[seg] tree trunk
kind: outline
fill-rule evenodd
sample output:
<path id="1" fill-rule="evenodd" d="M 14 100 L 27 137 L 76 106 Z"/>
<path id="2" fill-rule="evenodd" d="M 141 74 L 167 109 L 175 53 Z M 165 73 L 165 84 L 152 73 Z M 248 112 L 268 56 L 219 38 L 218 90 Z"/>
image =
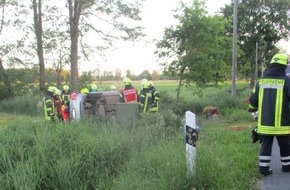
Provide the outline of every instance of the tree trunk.
<path id="1" fill-rule="evenodd" d="M 40 72 L 39 81 L 39 89 L 43 91 L 45 90 L 45 68 L 43 50 L 43 42 L 42 35 L 43 37 L 42 18 L 42 0 L 38 0 L 38 4 L 36 1 L 37 0 L 33 0 L 34 21 L 34 27 L 36 36 L 37 44 L 37 51 L 39 62 L 39 74 Z"/>
<path id="2" fill-rule="evenodd" d="M 183 74 L 185 70 L 186 66 L 183 65 L 180 70 L 179 77 L 179 82 L 177 90 L 177 95 L 176 99 L 179 100 L 180 96 L 181 86 L 182 86 Z"/>
<path id="3" fill-rule="evenodd" d="M 180 77 L 177 89 L 177 95 L 176 99 L 179 100 L 180 96 L 181 87 L 182 81 L 182 80 Z"/>
<path id="4" fill-rule="evenodd" d="M 78 0 L 74 0 L 74 4 L 72 1 L 73 0 L 68 0 L 69 8 L 69 15 L 70 27 L 71 47 L 71 87 L 73 90 L 77 90 L 79 87 L 78 65 L 78 45 L 79 31 L 78 26 L 79 28 L 79 21 L 81 9 L 80 4 Z"/>
<path id="5" fill-rule="evenodd" d="M 251 77 L 250 86 L 250 87 L 252 90 L 255 86 L 256 80 L 254 72 Z"/>

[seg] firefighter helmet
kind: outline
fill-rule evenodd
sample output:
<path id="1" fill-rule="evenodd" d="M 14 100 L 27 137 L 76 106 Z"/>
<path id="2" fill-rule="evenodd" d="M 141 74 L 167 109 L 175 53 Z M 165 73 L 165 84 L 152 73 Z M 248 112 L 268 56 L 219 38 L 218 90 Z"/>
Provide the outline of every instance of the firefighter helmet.
<path id="1" fill-rule="evenodd" d="M 55 93 L 53 92 L 55 92 L 55 88 L 57 88 L 53 86 L 49 86 L 47 90 L 49 92 Z"/>
<path id="2" fill-rule="evenodd" d="M 110 90 L 117 90 L 116 86 L 115 85 L 111 85 L 110 88 Z"/>
<path id="3" fill-rule="evenodd" d="M 149 89 L 150 87 L 150 82 L 148 81 L 144 83 L 143 88 L 145 89 Z"/>
<path id="4" fill-rule="evenodd" d="M 63 88 L 64 91 L 68 91 L 69 90 L 69 86 L 68 85 L 64 85 Z"/>
<path id="5" fill-rule="evenodd" d="M 59 88 L 54 88 L 54 93 L 56 96 L 60 96 L 61 94 L 61 90 L 57 89 Z"/>
<path id="6" fill-rule="evenodd" d="M 130 79 L 126 77 L 126 78 L 123 79 L 124 85 L 131 85 L 132 83 Z"/>
<path id="7" fill-rule="evenodd" d="M 270 64 L 275 63 L 281 64 L 283 65 L 287 65 L 288 63 L 288 56 L 286 54 L 278 53 L 279 54 L 275 54 L 272 59 L 270 63 Z"/>
<path id="8" fill-rule="evenodd" d="M 89 94 L 89 92 L 88 88 L 82 88 L 80 92 L 80 93 L 85 94 Z"/>
<path id="9" fill-rule="evenodd" d="M 91 90 L 92 92 L 96 92 L 97 90 L 97 85 L 95 84 L 91 84 Z"/>

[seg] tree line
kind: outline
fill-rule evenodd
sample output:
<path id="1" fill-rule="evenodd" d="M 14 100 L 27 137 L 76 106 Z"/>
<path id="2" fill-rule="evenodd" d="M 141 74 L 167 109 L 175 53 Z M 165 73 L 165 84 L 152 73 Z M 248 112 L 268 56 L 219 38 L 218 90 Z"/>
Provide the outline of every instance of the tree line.
<path id="1" fill-rule="evenodd" d="M 103 51 L 114 46 L 115 42 L 122 40 L 141 40 L 145 35 L 142 30 L 141 23 L 142 0 L 123 1 L 117 0 L 32 0 L 28 1 L 6 0 L 0 0 L 1 11 L 0 36 L 0 67 L 1 81 L 6 94 L 11 94 L 11 79 L 7 69 L 13 68 L 18 65 L 31 68 L 37 68 L 39 89 L 44 90 L 51 76 L 46 68 L 53 68 L 58 75 L 63 72 L 65 67 L 69 65 L 69 81 L 71 88 L 75 90 L 80 87 L 79 63 L 90 61 L 102 62 Z M 179 24 L 165 28 L 162 40 L 157 40 L 155 53 L 163 70 L 162 75 L 180 80 L 178 94 L 182 85 L 187 84 L 188 86 L 195 85 L 217 84 L 229 79 L 231 74 L 233 23 L 233 3 L 226 5 L 218 12 L 213 15 L 207 13 L 204 0 L 193 0 L 191 5 L 181 4 L 173 14 Z M 249 1 L 245 0 L 240 0 L 238 4 L 238 49 L 237 78 L 251 79 L 251 88 L 258 76 L 267 65 L 271 57 L 280 50 L 276 45 L 280 40 L 289 38 L 290 25 L 288 19 L 290 15 L 290 1 L 260 0 Z M 110 71 L 103 75 L 109 78 L 113 75 Z M 3 62 L 8 65 L 6 69 Z"/>

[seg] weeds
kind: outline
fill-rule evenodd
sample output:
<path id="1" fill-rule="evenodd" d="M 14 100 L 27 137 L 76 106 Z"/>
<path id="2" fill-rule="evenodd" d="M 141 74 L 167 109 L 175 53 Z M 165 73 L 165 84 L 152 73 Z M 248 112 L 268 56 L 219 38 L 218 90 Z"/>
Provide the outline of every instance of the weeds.
<path id="1" fill-rule="evenodd" d="M 258 189 L 256 184 L 259 179 L 256 166 L 257 164 L 258 144 L 252 144 L 249 125 L 253 122 L 244 102 L 247 93 L 242 90 L 237 98 L 231 98 L 228 91 L 229 87 L 225 86 L 214 93 L 212 89 L 204 90 L 204 95 L 176 102 L 168 95 L 163 94 L 160 104 L 160 113 L 140 116 L 128 124 L 120 124 L 116 120 L 104 118 L 98 116 L 84 119 L 77 123 L 50 125 L 44 122 L 42 116 L 34 110 L 37 103 L 37 98 L 32 98 L 24 105 L 33 104 L 26 109 L 21 105 L 17 111 L 10 109 L 8 113 L 17 113 L 17 115 L 5 114 L 0 121 L 5 127 L 1 127 L 0 138 L 0 149 L 1 153 L 0 166 L 0 183 L 2 189 L 88 189 L 113 190 L 117 189 L 160 190 L 207 190 Z M 184 113 L 188 110 L 196 113 L 198 122 L 202 124 L 197 144 L 196 177 L 189 176 L 186 167 L 186 156 L 183 135 Z M 222 115 L 220 119 L 214 120 L 208 119 L 200 115 L 204 107 L 209 104 L 217 106 Z M 2 113 L 6 108 L 15 106 L 21 100 L 15 99 L 1 104 Z M 28 110 L 37 118 L 18 115 Z"/>

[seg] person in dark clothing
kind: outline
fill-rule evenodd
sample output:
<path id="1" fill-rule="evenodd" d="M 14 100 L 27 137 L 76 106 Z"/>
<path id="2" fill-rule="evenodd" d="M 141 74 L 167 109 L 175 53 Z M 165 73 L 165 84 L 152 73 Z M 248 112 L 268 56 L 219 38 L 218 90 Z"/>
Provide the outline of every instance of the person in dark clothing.
<path id="1" fill-rule="evenodd" d="M 70 90 L 68 85 L 64 85 L 63 88 L 61 96 L 62 104 L 61 112 L 62 116 L 62 119 L 64 123 L 67 123 L 69 120 L 69 110 L 70 94 Z"/>
<path id="2" fill-rule="evenodd" d="M 55 87 L 51 86 L 47 88 L 47 90 L 45 95 L 43 99 L 43 104 L 45 120 L 50 121 L 54 123 L 56 123 L 55 118 L 55 108 L 54 99 Z"/>
<path id="3" fill-rule="evenodd" d="M 288 56 L 280 53 L 273 56 L 269 68 L 265 72 L 262 78 L 259 79 L 249 98 L 249 106 L 250 110 L 258 110 L 258 117 L 257 134 L 262 136 L 259 158 L 259 172 L 264 176 L 272 174 L 272 170 L 270 168 L 271 154 L 274 137 L 276 139 L 280 148 L 280 154 L 282 165 L 282 172 L 290 172 L 290 110 L 289 106 L 290 98 L 290 78 L 286 76 L 285 72 L 288 62 Z"/>
<path id="4" fill-rule="evenodd" d="M 150 83 L 150 87 L 149 87 L 152 97 L 150 104 L 150 112 L 157 112 L 159 109 L 159 104 L 160 94 L 158 90 L 156 90 L 156 89 L 151 81 L 148 83 Z"/>
<path id="5" fill-rule="evenodd" d="M 152 100 L 152 93 L 150 89 L 150 82 L 146 81 L 148 82 L 144 82 L 142 90 L 139 92 L 140 102 L 140 109 L 141 113 L 146 113 L 150 111 L 150 108 Z"/>

